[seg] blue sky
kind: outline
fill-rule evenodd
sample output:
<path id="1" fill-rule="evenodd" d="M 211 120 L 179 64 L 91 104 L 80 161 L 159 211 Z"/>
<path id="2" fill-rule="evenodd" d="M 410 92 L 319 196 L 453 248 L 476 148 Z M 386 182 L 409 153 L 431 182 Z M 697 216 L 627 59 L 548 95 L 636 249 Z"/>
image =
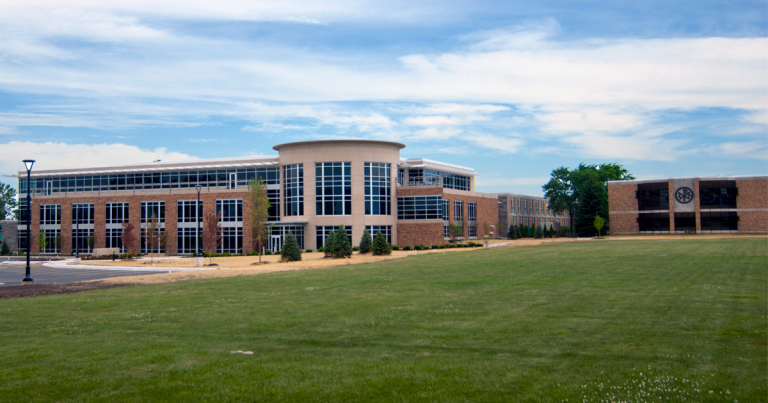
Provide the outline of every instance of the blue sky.
<path id="1" fill-rule="evenodd" d="M 68 1 L 32 0 L 0 4 L 0 174 L 11 174 L 22 167 L 21 158 L 36 158 L 39 168 L 169 160 L 273 154 L 272 146 L 283 142 L 331 138 L 387 139 L 406 143 L 403 157 L 422 157 L 472 167 L 482 174 L 477 181 L 479 191 L 539 194 L 553 168 L 589 163 L 619 162 L 639 178 L 768 174 L 768 8 L 763 1 L 641 1 L 519 1 L 364 1 L 262 2 L 225 0 L 217 1 Z"/>

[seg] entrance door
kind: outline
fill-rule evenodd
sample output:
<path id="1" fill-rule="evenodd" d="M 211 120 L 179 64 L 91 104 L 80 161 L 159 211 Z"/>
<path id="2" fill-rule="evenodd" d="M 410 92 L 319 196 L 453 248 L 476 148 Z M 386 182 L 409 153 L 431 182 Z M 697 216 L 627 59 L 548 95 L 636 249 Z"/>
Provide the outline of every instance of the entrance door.
<path id="1" fill-rule="evenodd" d="M 236 178 L 237 174 L 235 173 L 231 173 L 229 174 L 228 189 L 236 189 Z"/>
<path id="2" fill-rule="evenodd" d="M 274 235 L 272 236 L 271 237 L 271 250 L 273 254 L 275 254 L 281 252 L 281 242 L 282 240 L 280 236 Z"/>

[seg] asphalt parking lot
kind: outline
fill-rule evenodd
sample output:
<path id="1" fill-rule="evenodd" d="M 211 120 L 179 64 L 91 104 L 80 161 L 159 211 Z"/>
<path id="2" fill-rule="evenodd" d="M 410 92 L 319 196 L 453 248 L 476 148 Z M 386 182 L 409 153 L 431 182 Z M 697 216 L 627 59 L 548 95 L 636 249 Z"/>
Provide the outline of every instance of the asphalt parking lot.
<path id="1" fill-rule="evenodd" d="M 155 272 L 145 271 L 100 270 L 96 269 L 76 269 L 54 268 L 42 266 L 42 263 L 34 262 L 30 264 L 31 270 L 31 276 L 36 284 L 66 283 L 107 278 L 161 273 L 167 271 L 159 271 Z M 26 262 L 20 262 L 20 264 L 0 264 L 0 287 L 20 285 L 25 276 L 26 266 Z"/>

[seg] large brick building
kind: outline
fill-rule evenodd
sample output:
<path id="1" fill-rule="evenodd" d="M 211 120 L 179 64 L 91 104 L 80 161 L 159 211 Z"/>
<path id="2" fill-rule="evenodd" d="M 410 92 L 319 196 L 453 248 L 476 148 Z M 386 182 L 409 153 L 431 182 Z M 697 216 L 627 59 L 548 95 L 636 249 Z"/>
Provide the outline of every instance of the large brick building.
<path id="1" fill-rule="evenodd" d="M 733 176 L 731 177 L 714 177 L 621 181 L 612 181 L 608 182 L 610 226 L 612 234 L 649 233 L 768 233 L 768 176 Z"/>
<path id="2" fill-rule="evenodd" d="M 529 227 L 535 227 L 540 224 L 544 229 L 548 229 L 552 228 L 559 231 L 561 227 L 570 228 L 570 215 L 567 211 L 556 213 L 551 210 L 549 204 L 549 199 L 544 197 L 512 193 L 503 193 L 498 195 L 498 219 L 501 226 L 501 232 L 504 236 L 510 225 L 523 225 Z"/>
<path id="3" fill-rule="evenodd" d="M 470 168 L 423 159 L 402 159 L 399 154 L 404 144 L 384 141 L 362 140 L 328 140 L 291 143 L 274 146 L 279 155 L 180 162 L 158 162 L 130 165 L 38 170 L 32 170 L 31 249 L 32 253 L 88 253 L 94 248 L 123 248 L 121 237 L 124 223 L 131 223 L 139 231 L 141 252 L 150 252 L 145 237 L 147 225 L 155 216 L 165 237 L 161 251 L 170 254 L 193 254 L 198 249 L 197 226 L 207 212 L 222 212 L 223 243 L 218 252 L 249 253 L 254 247 L 248 218 L 251 208 L 246 194 L 249 180 L 260 178 L 265 181 L 270 202 L 269 221 L 273 226 L 266 248 L 279 251 L 288 231 L 296 235 L 302 249 L 316 249 L 322 246 L 328 234 L 344 224 L 354 245 L 358 244 L 364 230 L 383 233 L 390 243 L 402 246 L 442 244 L 448 240 L 447 228 L 451 221 L 460 225 L 465 239 L 484 237 L 483 222 L 495 224 L 498 216 L 498 196 L 475 192 L 475 171 Z M 25 212 L 26 171 L 19 171 L 20 204 Z M 26 248 L 27 222 L 22 218 L 19 227 L 19 248 Z M 42 251 L 37 244 L 41 231 L 50 242 Z M 199 186 L 201 203 L 197 204 Z"/>

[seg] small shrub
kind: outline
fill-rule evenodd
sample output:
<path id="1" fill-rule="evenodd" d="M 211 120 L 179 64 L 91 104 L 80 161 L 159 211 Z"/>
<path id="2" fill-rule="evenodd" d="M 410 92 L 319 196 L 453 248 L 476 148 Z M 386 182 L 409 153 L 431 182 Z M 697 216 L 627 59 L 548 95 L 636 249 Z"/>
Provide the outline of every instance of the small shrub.
<path id="1" fill-rule="evenodd" d="M 272 255 L 272 251 L 270 250 L 266 250 L 264 253 L 264 255 Z"/>
<path id="2" fill-rule="evenodd" d="M 374 239 L 372 245 L 372 251 L 373 255 L 390 255 L 392 250 L 392 246 L 387 243 L 385 238 L 383 234 L 379 232 Z"/>
<path id="3" fill-rule="evenodd" d="M 419 250 L 423 250 L 427 249 L 425 245 L 421 244 L 414 246 L 414 249 Z"/>
<path id="4" fill-rule="evenodd" d="M 432 244 L 431 249 L 439 249 L 439 245 L 433 245 Z"/>
<path id="5" fill-rule="evenodd" d="M 400 248 L 396 245 L 390 245 L 390 249 L 393 250 L 399 250 Z"/>
<path id="6" fill-rule="evenodd" d="M 314 251 L 311 249 L 306 249 L 305 253 L 306 252 L 307 253 L 311 253 Z"/>
<path id="7" fill-rule="evenodd" d="M 409 246 L 405 246 L 402 248 L 404 251 L 408 251 L 411 250 L 411 247 Z"/>
<path id="8" fill-rule="evenodd" d="M 318 252 L 324 252 L 324 247 L 319 247 L 318 250 Z"/>
<path id="9" fill-rule="evenodd" d="M 355 250 L 359 250 L 360 253 L 366 253 L 371 252 L 372 248 L 372 238 L 370 232 L 366 229 L 365 229 L 362 236 L 359 247 L 358 249 L 352 249 Z"/>
<path id="10" fill-rule="evenodd" d="M 291 261 L 302 261 L 301 250 L 297 242 L 295 235 L 289 231 L 285 237 L 285 243 L 281 255 L 282 261 L 288 262 Z"/>
<path id="11" fill-rule="evenodd" d="M 360 251 L 360 247 L 353 247 L 352 250 L 353 252 L 357 252 Z"/>

